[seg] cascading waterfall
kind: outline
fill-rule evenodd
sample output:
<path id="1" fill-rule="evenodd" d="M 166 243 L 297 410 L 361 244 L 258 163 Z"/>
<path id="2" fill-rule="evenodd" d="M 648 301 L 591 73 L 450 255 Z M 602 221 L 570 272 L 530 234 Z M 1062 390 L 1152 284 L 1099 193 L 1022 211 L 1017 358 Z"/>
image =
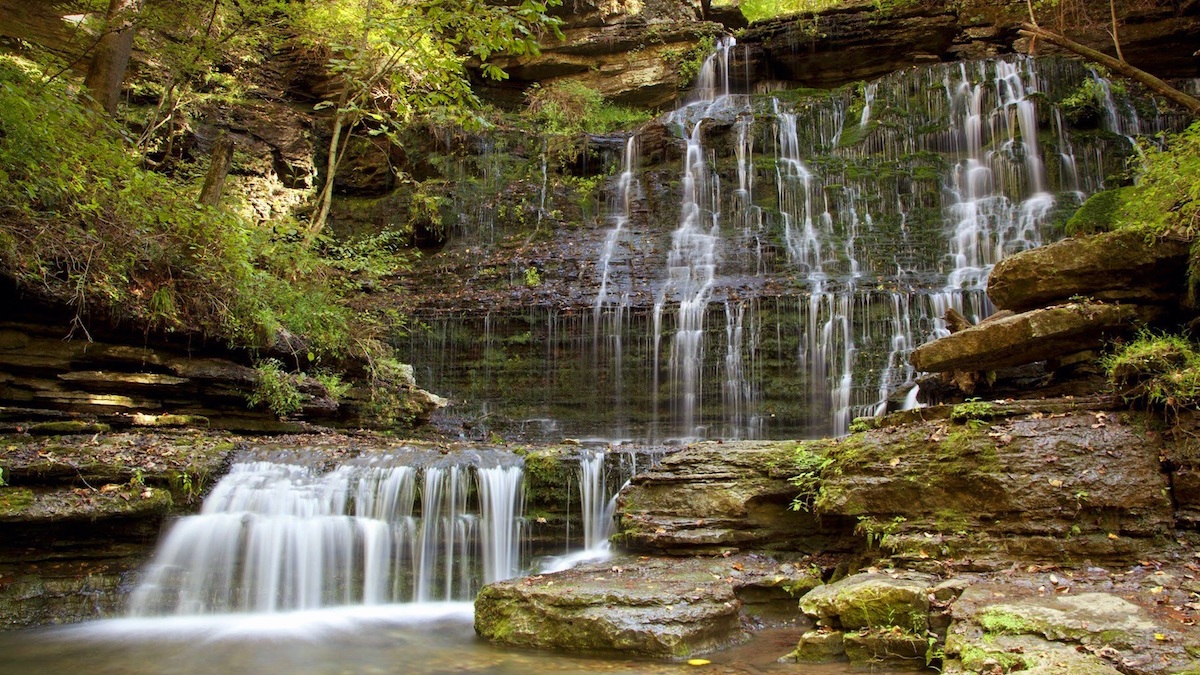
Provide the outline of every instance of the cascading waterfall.
<path id="1" fill-rule="evenodd" d="M 519 339 L 498 344 L 486 359 L 459 365 L 470 385 L 441 376 L 446 360 L 469 356 L 470 319 L 439 320 L 427 344 L 413 344 L 412 362 L 432 364 L 421 381 L 440 391 L 498 406 L 516 390 L 538 396 L 520 403 L 564 420 L 555 433 L 582 437 L 614 433 L 645 439 L 792 437 L 842 433 L 853 417 L 884 412 L 888 395 L 914 378 L 906 359 L 914 347 L 947 331 L 942 317 L 950 307 L 977 321 L 992 312 L 983 288 L 997 261 L 1055 237 L 1054 224 L 1119 170 L 1132 149 L 1121 133 L 1181 129 L 1185 120 L 1169 113 L 1136 115 L 1125 94 L 1076 61 L 1014 57 L 913 68 L 871 82 L 813 96 L 778 90 L 759 95 L 733 94 L 729 74 L 738 48 L 725 41 L 706 62 L 694 92 L 659 124 L 679 139 L 632 164 L 622 157 L 608 229 L 596 237 L 595 296 L 587 294 L 590 322 L 557 310 L 524 310 L 503 320 Z M 1098 113 L 1085 120 L 1058 103 L 1077 99 L 1092 91 Z M 638 185 L 637 227 L 628 227 L 623 185 Z M 653 158 L 679 152 L 683 161 L 666 165 Z M 527 386 L 518 366 L 538 374 Z M 643 260 L 638 272 L 624 270 Z"/>
<path id="2" fill-rule="evenodd" d="M 416 451 L 349 463 L 325 473 L 315 466 L 284 461 L 256 460 L 236 462 L 204 501 L 199 514 L 180 519 L 166 535 L 143 579 L 132 595 L 131 606 L 134 615 L 203 614 L 305 610 L 329 606 L 472 599 L 481 584 L 515 576 L 523 569 L 519 558 L 522 511 L 522 469 L 519 458 L 505 453 L 473 453 L 467 457 L 440 458 Z M 420 513 L 414 512 L 419 487 Z M 472 486 L 478 498 L 470 499 Z"/>

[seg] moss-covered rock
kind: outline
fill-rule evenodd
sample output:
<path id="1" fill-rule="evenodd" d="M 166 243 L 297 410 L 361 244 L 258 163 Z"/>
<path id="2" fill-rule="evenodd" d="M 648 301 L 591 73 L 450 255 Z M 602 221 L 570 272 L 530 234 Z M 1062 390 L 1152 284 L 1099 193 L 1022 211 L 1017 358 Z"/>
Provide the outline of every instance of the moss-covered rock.
<path id="1" fill-rule="evenodd" d="M 1159 554 L 1173 532 L 1174 517 L 1169 484 L 1159 461 L 1165 449 L 1162 434 L 1146 433 L 1153 420 L 1145 414 L 1081 410 L 1075 401 L 1076 410 L 1051 406 L 1044 412 L 991 402 L 993 420 L 970 418 L 960 423 L 935 418 L 946 411 L 930 410 L 931 420 L 859 432 L 838 440 L 810 441 L 805 447 L 824 458 L 811 507 L 819 514 L 857 519 L 859 532 L 869 544 L 907 565 L 920 567 L 936 560 L 975 570 L 1010 566 L 1013 560 L 1073 562 L 1081 559 L 1133 563 Z"/>
<path id="2" fill-rule="evenodd" d="M 847 577 L 835 583 L 818 587 L 803 596 L 800 601 L 800 608 L 823 625 L 850 631 L 868 628 L 877 629 L 898 628 L 921 635 L 928 629 L 929 594 L 936 581 L 932 576 L 914 573 L 895 574 L 863 573 Z"/>
<path id="3" fill-rule="evenodd" d="M 641 559 L 625 558 L 579 567 L 564 572 L 510 580 L 485 586 L 475 601 L 475 630 L 481 637 L 507 645 L 576 651 L 615 651 L 652 656 L 681 657 L 725 647 L 744 638 L 740 617 L 741 602 L 736 591 L 756 579 L 773 576 L 776 567 L 756 558 L 725 558 Z"/>
<path id="4" fill-rule="evenodd" d="M 1194 660 L 1187 647 L 1198 639 L 1194 627 L 1169 615 L 1162 615 L 1113 592 L 1055 592 L 1072 589 L 1050 583 L 1035 591 L 1026 584 L 979 583 L 969 586 L 952 607 L 953 620 L 945 645 L 945 672 L 1016 672 L 1100 674 L 1124 673 L 1179 673 L 1196 666 Z M 1150 604 L 1156 605 L 1154 592 L 1149 594 Z M 1129 599 L 1139 597 L 1126 591 Z"/>
<path id="5" fill-rule="evenodd" d="M 663 458 L 659 465 L 633 478 L 619 498 L 620 515 L 614 541 L 626 549 L 636 551 L 686 553 L 740 549 L 815 551 L 824 549 L 840 534 L 833 522 L 822 522 L 812 514 L 788 509 L 797 490 L 787 481 L 794 473 L 792 456 L 796 443 L 727 442 L 695 444 Z"/>
<path id="6" fill-rule="evenodd" d="M 928 655 L 932 646 L 924 633 L 914 633 L 897 627 L 890 629 L 869 629 L 845 634 L 843 641 L 846 657 L 855 665 L 876 668 L 925 670 L 928 665 Z"/>

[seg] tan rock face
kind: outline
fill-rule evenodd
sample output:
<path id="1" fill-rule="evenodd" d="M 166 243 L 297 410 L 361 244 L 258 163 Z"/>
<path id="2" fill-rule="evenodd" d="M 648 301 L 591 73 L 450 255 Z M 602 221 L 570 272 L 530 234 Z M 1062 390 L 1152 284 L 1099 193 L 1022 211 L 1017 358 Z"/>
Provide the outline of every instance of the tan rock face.
<path id="1" fill-rule="evenodd" d="M 968 371 L 986 371 L 1037 362 L 1099 347 L 1107 337 L 1132 331 L 1135 320 L 1146 317 L 1146 311 L 1130 305 L 1091 303 L 1074 303 L 1060 306 L 1034 310 L 979 324 L 922 346 L 913 351 L 910 360 L 914 367 L 923 372 Z"/>
<path id="2" fill-rule="evenodd" d="M 612 651 L 662 657 L 683 657 L 728 646 L 745 638 L 741 617 L 746 611 L 747 595 L 759 595 L 764 588 L 775 588 L 779 600 L 794 610 L 795 603 L 782 586 L 799 583 L 805 589 L 820 581 L 809 579 L 810 572 L 788 565 L 780 565 L 760 556 L 736 556 L 708 558 L 623 558 L 582 566 L 563 572 L 516 579 L 487 585 L 475 601 L 475 630 L 482 637 L 502 644 L 573 651 Z"/>
<path id="3" fill-rule="evenodd" d="M 1064 301 L 1074 296 L 1103 300 L 1140 304 L 1174 303 L 1185 286 L 1188 243 L 1172 239 L 1148 239 L 1143 233 L 1122 231 L 1069 239 L 1014 255 L 998 263 L 990 275 L 987 292 L 998 308 L 1020 311 Z"/>
<path id="4" fill-rule="evenodd" d="M 1032 560 L 1044 563 L 1077 560 L 1132 562 L 1153 555 L 1160 543 L 1169 540 L 1175 526 L 1169 481 L 1159 461 L 1164 449 L 1162 436 L 1147 431 L 1154 421 L 1145 414 L 1088 411 L 1022 414 L 1005 418 L 1003 405 L 971 403 L 955 407 L 960 421 L 939 420 L 871 430 L 834 441 L 810 441 L 804 450 L 828 460 L 815 500 L 816 512 L 858 519 L 860 531 L 874 544 L 915 565 L 924 560 L 953 558 L 958 565 L 980 569 L 1010 565 L 1012 560 Z"/>
<path id="5" fill-rule="evenodd" d="M 686 553 L 717 552 L 733 549 L 819 550 L 833 539 L 835 530 L 829 529 L 811 514 L 788 508 L 797 491 L 787 480 L 791 474 L 791 454 L 795 443 L 740 443 L 700 443 L 665 457 L 657 467 L 635 477 L 619 497 L 620 519 L 614 541 L 629 551 Z"/>

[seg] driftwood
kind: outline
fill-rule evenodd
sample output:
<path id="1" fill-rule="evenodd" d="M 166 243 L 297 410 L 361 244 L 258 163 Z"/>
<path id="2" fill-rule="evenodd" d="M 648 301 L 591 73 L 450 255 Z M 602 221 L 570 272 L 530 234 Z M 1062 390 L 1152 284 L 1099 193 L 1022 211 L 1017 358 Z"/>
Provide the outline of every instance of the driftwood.
<path id="1" fill-rule="evenodd" d="M 1045 41 L 1061 47 L 1111 70 L 1141 83 L 1154 92 L 1187 109 L 1193 116 L 1200 117 L 1200 100 L 1177 89 L 1160 79 L 1136 67 L 1056 33 L 1026 22 L 1020 31 L 1021 35 Z"/>

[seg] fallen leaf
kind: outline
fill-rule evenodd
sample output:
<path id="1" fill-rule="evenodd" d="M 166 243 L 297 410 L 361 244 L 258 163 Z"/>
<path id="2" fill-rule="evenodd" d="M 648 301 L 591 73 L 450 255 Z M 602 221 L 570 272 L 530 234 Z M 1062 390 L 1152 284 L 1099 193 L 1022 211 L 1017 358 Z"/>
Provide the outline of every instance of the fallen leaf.
<path id="1" fill-rule="evenodd" d="M 687 661 L 688 665 L 695 666 L 701 666 L 708 665 L 712 662 L 710 660 L 699 658 L 694 658 Z"/>

